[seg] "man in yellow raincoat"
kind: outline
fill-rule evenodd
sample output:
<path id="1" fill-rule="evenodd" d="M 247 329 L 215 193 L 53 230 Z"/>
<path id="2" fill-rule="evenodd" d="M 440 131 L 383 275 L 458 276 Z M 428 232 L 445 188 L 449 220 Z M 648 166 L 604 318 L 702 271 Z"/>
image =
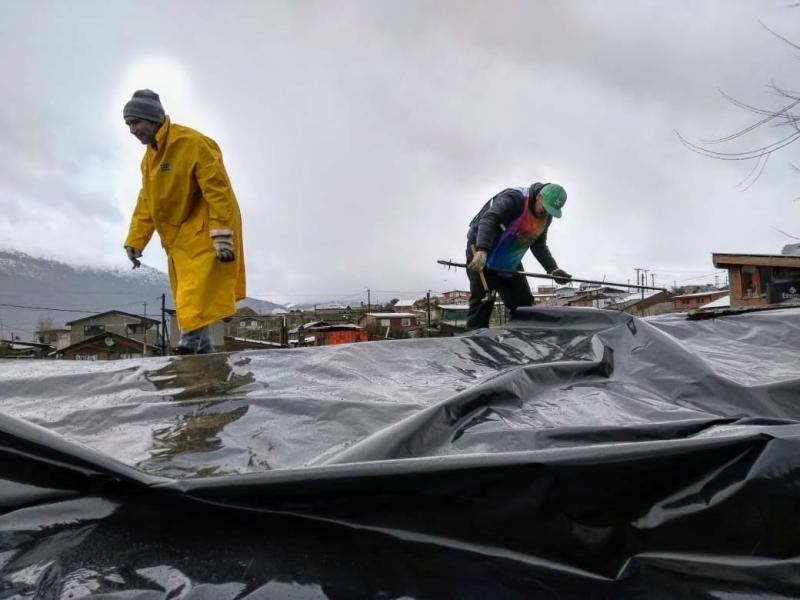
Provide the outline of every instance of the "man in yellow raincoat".
<path id="1" fill-rule="evenodd" d="M 245 297 L 245 274 L 240 210 L 222 160 L 221 151 L 216 142 L 197 131 L 171 122 L 163 109 L 158 94 L 150 90 L 138 90 L 124 107 L 123 117 L 131 132 L 147 148 L 141 164 L 142 185 L 124 246 L 134 268 L 140 267 L 139 257 L 156 230 L 167 255 L 171 288 L 182 335 L 178 347 L 178 353 L 206 353 L 214 351 L 209 332 L 209 324 L 236 313 L 236 301 Z"/>

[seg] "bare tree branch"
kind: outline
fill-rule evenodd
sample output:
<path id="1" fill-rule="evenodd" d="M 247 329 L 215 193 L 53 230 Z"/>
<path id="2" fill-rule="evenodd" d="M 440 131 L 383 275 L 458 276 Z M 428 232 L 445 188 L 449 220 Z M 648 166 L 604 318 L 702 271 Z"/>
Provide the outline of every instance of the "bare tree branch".
<path id="1" fill-rule="evenodd" d="M 783 41 L 796 49 L 800 50 L 800 45 L 794 43 L 779 34 L 770 28 L 764 23 L 761 21 L 759 21 L 762 27 L 779 39 Z"/>
<path id="2" fill-rule="evenodd" d="M 776 227 L 772 226 L 772 228 L 776 231 L 789 238 L 797 240 L 800 240 L 800 237 L 795 236 L 787 233 Z"/>
<path id="3" fill-rule="evenodd" d="M 699 143 L 690 142 L 677 131 L 675 132 L 682 144 L 694 152 L 704 156 L 726 161 L 742 161 L 753 160 L 754 164 L 749 174 L 736 186 L 744 190 L 749 189 L 762 175 L 772 154 L 797 141 L 800 137 L 800 92 L 794 91 L 779 85 L 772 79 L 766 87 L 769 95 L 784 99 L 783 104 L 777 108 L 765 108 L 749 104 L 731 96 L 722 90 L 717 90 L 726 100 L 736 107 L 759 116 L 754 122 L 726 136 L 708 139 L 700 139 Z M 727 151 L 710 149 L 709 146 L 727 144 L 742 139 L 763 127 L 772 128 L 788 128 L 790 132 L 786 136 L 763 145 L 740 151 L 732 150 Z M 760 20 L 760 25 L 773 36 L 795 49 L 800 50 L 800 46 L 773 30 Z M 789 6 L 791 8 L 800 7 L 800 1 Z M 800 172 L 798 166 L 790 165 L 796 172 Z"/>

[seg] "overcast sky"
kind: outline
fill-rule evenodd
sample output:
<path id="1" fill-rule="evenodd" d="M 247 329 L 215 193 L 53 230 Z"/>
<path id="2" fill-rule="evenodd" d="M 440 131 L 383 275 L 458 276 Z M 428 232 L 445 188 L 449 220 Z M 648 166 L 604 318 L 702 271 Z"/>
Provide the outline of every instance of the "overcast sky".
<path id="1" fill-rule="evenodd" d="M 759 22 L 790 38 L 796 33 L 799 13 L 788 0 L 644 1 L 289 1 L 0 1 L 0 87 L 0 246 L 76 264 L 128 268 L 122 245 L 139 188 L 139 162 L 144 149 L 123 125 L 122 107 L 136 88 L 157 90 L 172 120 L 204 132 L 220 144 L 243 216 L 249 296 L 281 302 L 338 299 L 366 300 L 366 291 L 405 299 L 467 286 L 465 271 L 446 271 L 436 259 L 463 260 L 467 223 L 489 197 L 506 187 L 552 180 L 569 192 L 563 216 L 549 230 L 549 245 L 560 266 L 581 278 L 633 281 L 636 267 L 648 269 L 658 284 L 714 282 L 713 252 L 777 253 L 792 240 L 778 230 L 800 237 L 797 173 L 790 167 L 800 145 L 773 157 L 759 180 L 747 190 L 740 189 L 753 164 L 716 161 L 691 152 L 676 138 L 675 129 L 692 141 L 725 136 L 755 119 L 720 96 L 719 89 L 753 105 L 777 106 L 779 101 L 765 86 L 771 82 L 798 89 L 796 52 L 765 30 Z M 166 271 L 164 252 L 155 237 L 144 253 L 144 263 Z M 758 146 L 781 133 L 767 127 L 729 149 Z M 523 262 L 528 271 L 542 272 L 530 253 Z"/>

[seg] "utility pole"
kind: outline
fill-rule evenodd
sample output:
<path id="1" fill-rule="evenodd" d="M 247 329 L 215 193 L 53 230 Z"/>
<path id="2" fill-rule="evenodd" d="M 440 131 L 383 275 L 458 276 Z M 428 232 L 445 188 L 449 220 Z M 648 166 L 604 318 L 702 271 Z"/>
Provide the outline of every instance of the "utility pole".
<path id="1" fill-rule="evenodd" d="M 166 356 L 166 334 L 165 303 L 165 295 L 166 294 L 162 293 L 161 300 L 161 350 L 162 356 Z"/>
<path id="2" fill-rule="evenodd" d="M 634 268 L 634 269 L 636 272 L 636 277 L 637 285 L 640 285 L 641 280 L 640 276 L 640 272 L 644 269 L 638 268 Z"/>
<path id="3" fill-rule="evenodd" d="M 368 305 L 367 312 L 370 313 L 371 311 L 371 291 L 368 287 L 367 289 L 368 299 Z"/>
<path id="4" fill-rule="evenodd" d="M 147 312 L 147 304 L 146 300 L 143 304 L 143 318 L 141 321 L 143 340 L 143 344 L 142 355 L 144 358 L 147 354 L 147 341 L 146 343 L 147 335 L 147 325 L 145 320 Z"/>
<path id="5" fill-rule="evenodd" d="M 430 295 L 430 290 L 428 290 L 427 293 L 427 326 L 429 330 L 431 326 L 431 309 L 430 304 L 431 300 Z"/>
<path id="6" fill-rule="evenodd" d="M 651 284 L 654 288 L 655 287 L 654 278 L 655 275 L 653 274 L 651 274 Z"/>

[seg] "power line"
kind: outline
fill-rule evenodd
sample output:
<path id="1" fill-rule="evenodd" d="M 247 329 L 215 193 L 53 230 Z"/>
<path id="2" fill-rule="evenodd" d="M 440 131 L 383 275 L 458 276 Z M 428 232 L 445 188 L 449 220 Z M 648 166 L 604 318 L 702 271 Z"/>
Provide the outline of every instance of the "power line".
<path id="1" fill-rule="evenodd" d="M 89 313 L 106 312 L 111 310 L 115 310 L 119 307 L 114 307 L 110 308 L 106 307 L 102 308 L 74 308 L 70 309 L 66 308 L 44 307 L 0 303 L 0 307 L 15 309 L 37 310 L 58 312 L 81 313 Z M 141 304 L 143 300 L 133 302 L 117 306 L 129 306 L 135 304 Z M 150 301 L 159 300 L 161 297 L 146 299 Z"/>

